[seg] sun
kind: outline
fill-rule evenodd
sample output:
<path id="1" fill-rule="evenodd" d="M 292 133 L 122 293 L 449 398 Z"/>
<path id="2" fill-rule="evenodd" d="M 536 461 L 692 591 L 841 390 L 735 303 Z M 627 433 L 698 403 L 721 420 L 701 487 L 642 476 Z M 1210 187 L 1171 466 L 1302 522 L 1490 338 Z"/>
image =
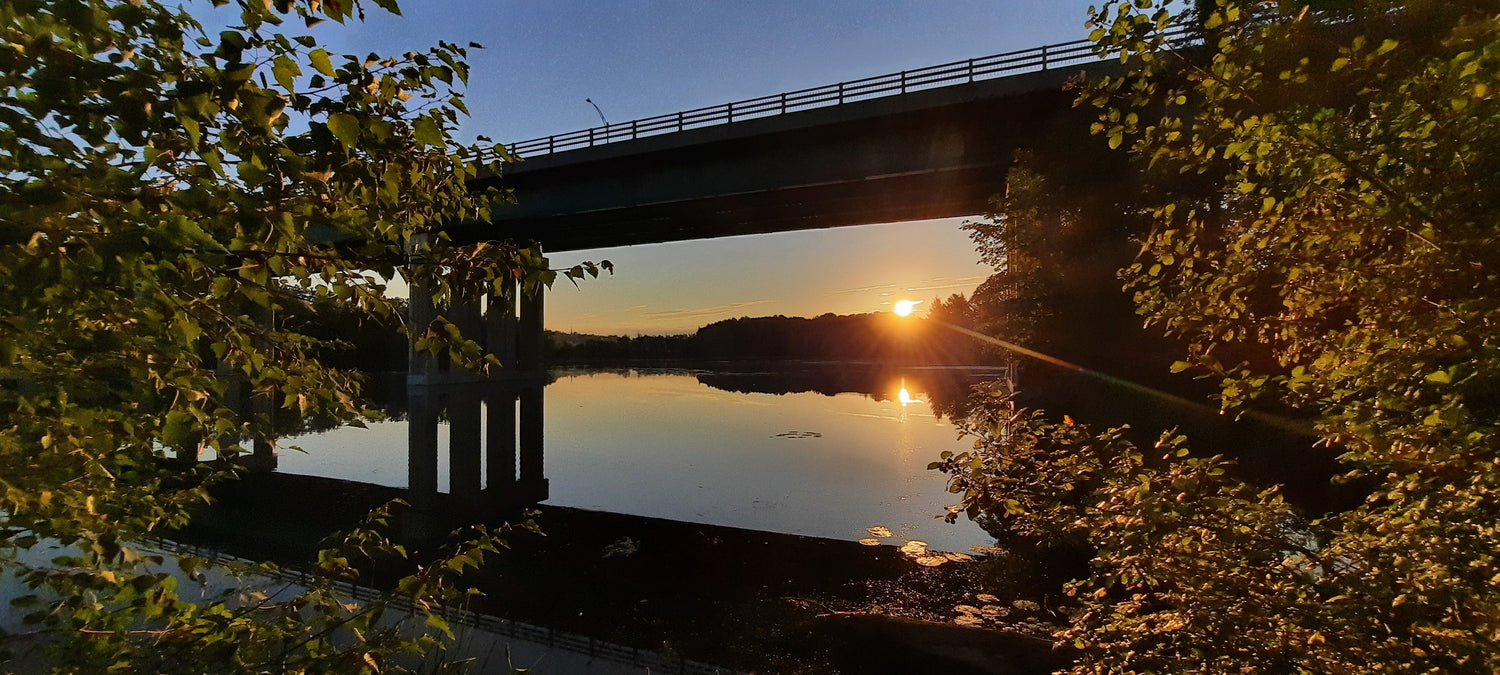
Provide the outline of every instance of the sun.
<path id="1" fill-rule="evenodd" d="M 909 316 L 913 311 L 916 305 L 923 301 L 901 300 L 894 303 L 894 313 L 899 316 L 904 317 Z"/>

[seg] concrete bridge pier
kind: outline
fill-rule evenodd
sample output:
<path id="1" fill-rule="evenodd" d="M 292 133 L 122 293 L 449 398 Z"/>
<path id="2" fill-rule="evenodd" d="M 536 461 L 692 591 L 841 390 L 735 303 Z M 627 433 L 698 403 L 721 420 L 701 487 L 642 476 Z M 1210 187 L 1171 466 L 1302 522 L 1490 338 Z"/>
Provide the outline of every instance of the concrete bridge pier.
<path id="1" fill-rule="evenodd" d="M 275 434 L 276 403 L 271 394 L 254 394 L 248 379 L 243 373 L 221 362 L 215 366 L 215 375 L 225 388 L 222 404 L 233 412 L 239 422 L 258 421 L 265 425 L 264 434 L 252 438 L 251 453 L 239 456 L 235 462 L 248 471 L 255 472 L 274 471 L 277 466 L 277 456 L 267 435 Z M 197 449 L 179 449 L 176 459 L 185 464 L 194 464 L 200 459 Z"/>
<path id="2" fill-rule="evenodd" d="M 410 289 L 409 316 L 412 325 L 422 329 L 441 317 L 455 325 L 465 337 L 479 343 L 486 353 L 494 355 L 501 364 L 499 378 L 536 374 L 543 369 L 544 335 L 544 289 L 528 294 L 513 282 L 498 293 L 487 293 L 480 289 L 454 289 L 446 306 L 434 305 L 427 287 L 414 283 Z M 435 355 L 415 349 L 415 342 L 409 353 L 408 386 L 423 386 L 481 382 L 484 377 L 452 362 L 447 353 Z"/>
<path id="3" fill-rule="evenodd" d="M 544 288 L 539 287 L 532 293 L 521 293 L 518 344 L 518 366 L 522 372 L 536 372 L 542 369 L 543 352 L 545 343 L 544 330 Z"/>
<path id="4" fill-rule="evenodd" d="M 419 331 L 431 326 L 439 317 L 456 326 L 465 338 L 484 343 L 483 335 L 485 326 L 482 307 L 483 295 L 471 289 L 453 288 L 448 303 L 439 306 L 433 302 L 428 287 L 412 283 L 409 300 L 409 320 Z M 409 352 L 408 385 L 436 385 L 480 381 L 481 376 L 455 363 L 447 352 L 432 353 L 418 350 L 414 341 Z"/>
<path id="5" fill-rule="evenodd" d="M 438 317 L 437 308 L 432 300 L 429 287 L 414 280 L 409 286 L 408 315 L 409 325 L 420 334 Z M 440 370 L 438 357 L 426 351 L 418 350 L 414 339 L 409 346 L 408 385 L 424 385 L 434 383 L 439 379 Z"/>
<path id="6" fill-rule="evenodd" d="M 517 368 L 519 348 L 519 330 L 517 310 L 518 286 L 513 282 L 501 293 L 492 293 L 487 296 L 484 309 L 483 342 L 488 352 L 496 356 L 500 362 L 502 372 L 511 372 Z"/>

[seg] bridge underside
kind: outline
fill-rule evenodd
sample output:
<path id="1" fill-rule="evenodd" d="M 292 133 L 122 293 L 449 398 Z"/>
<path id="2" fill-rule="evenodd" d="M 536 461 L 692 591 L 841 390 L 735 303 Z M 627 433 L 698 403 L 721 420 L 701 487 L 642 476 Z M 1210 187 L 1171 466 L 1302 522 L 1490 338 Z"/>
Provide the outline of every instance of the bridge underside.
<path id="1" fill-rule="evenodd" d="M 576 213 L 496 220 L 503 230 L 475 227 L 454 234 L 461 239 L 511 238 L 537 240 L 550 252 L 850 226 L 972 215 L 985 212 L 988 197 L 999 191 L 1008 163 L 985 166 L 923 172 L 915 175 L 876 178 L 828 185 L 775 187 L 753 192 L 663 203 L 645 204 Z"/>
<path id="2" fill-rule="evenodd" d="M 990 196 L 1003 190 L 1005 172 L 1016 152 L 1057 124 L 1076 125 L 1091 113 L 1071 110 L 1074 95 L 1061 87 L 1082 68 L 1074 67 L 935 89 L 556 153 L 508 165 L 502 176 L 479 179 L 478 184 L 513 189 L 517 203 L 497 207 L 492 222 L 455 228 L 451 234 L 460 241 L 510 238 L 535 240 L 550 252 L 982 214 Z"/>

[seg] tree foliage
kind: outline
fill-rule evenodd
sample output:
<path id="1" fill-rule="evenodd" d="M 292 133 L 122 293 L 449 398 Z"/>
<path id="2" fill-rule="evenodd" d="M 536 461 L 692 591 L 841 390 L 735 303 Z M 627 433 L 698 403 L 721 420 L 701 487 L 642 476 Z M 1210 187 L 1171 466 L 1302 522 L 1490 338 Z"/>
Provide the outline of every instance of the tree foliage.
<path id="1" fill-rule="evenodd" d="M 358 1 L 241 1 L 212 15 L 231 26 L 210 34 L 187 11 L 151 1 L 18 0 L 0 5 L 0 493 L 0 543 L 10 567 L 39 589 L 41 634 L 65 667 L 231 672 L 259 670 L 265 658 L 285 670 L 374 670 L 386 664 L 385 651 L 333 650 L 329 631 L 297 624 L 309 609 L 325 608 L 344 646 L 359 623 L 329 597 L 196 608 L 177 597 L 170 575 L 142 568 L 135 542 L 185 523 L 187 505 L 207 499 L 207 485 L 232 474 L 252 439 L 271 440 L 270 409 L 358 421 L 364 414 L 357 377 L 319 361 L 320 340 L 277 321 L 321 298 L 335 298 L 371 316 L 399 320 L 399 305 L 385 294 L 385 280 L 400 277 L 441 304 L 458 293 L 507 293 L 517 279 L 533 289 L 555 277 L 538 250 L 503 242 L 454 247 L 440 231 L 442 224 L 485 219 L 501 193 L 471 191 L 465 182 L 483 169 L 476 156 L 504 157 L 503 148 L 459 147 L 451 137 L 465 105 L 457 90 L 467 81 L 466 47 L 444 43 L 426 52 L 389 57 L 332 54 L 303 28 L 364 15 Z M 422 348 L 474 361 L 480 349 L 439 319 L 429 326 L 406 326 Z M 13 555 L 40 542 L 57 542 L 75 553 L 41 568 L 18 565 Z M 424 604 L 453 588 L 419 574 L 404 591 Z M 257 416 L 231 400 L 242 382 L 266 405 Z M 471 563 L 495 542 L 485 533 L 455 558 Z M 187 469 L 165 458 L 206 452 L 220 460 Z M 171 658 L 148 662 L 144 656 L 169 644 Z M 392 0 L 375 0 L 384 10 L 399 11 Z"/>
<path id="2" fill-rule="evenodd" d="M 962 225 L 976 245 L 981 262 L 995 270 L 969 297 L 969 313 L 980 331 L 1064 358 L 1116 370 L 1150 352 L 1128 298 L 1121 296 L 1116 272 L 1139 247 L 1133 240 L 1146 232 L 1143 219 L 1131 213 L 1141 194 L 1142 172 L 1109 153 L 1082 128 L 1046 130 L 1029 149 L 1018 151 L 1007 176 L 1004 193 L 992 198 L 988 215 Z M 1108 345 L 1101 345 L 1097 335 L 1110 335 Z"/>
<path id="3" fill-rule="evenodd" d="M 1052 424 L 994 401 L 968 423 L 977 448 L 940 462 L 971 515 L 991 514 L 1021 532 L 1078 538 L 1093 554 L 1091 573 L 1066 587 L 1073 600 L 1072 624 L 1058 635 L 1081 650 L 1075 672 L 1494 672 L 1500 665 L 1500 454 L 1494 429 L 1500 421 L 1496 237 L 1500 232 L 1500 7 L 1492 2 L 1320 2 L 1223 3 L 1195 14 L 1208 45 L 1168 51 L 1165 32 L 1176 20 L 1174 2 L 1108 2 L 1094 15 L 1096 42 L 1125 65 L 1124 74 L 1097 82 L 1081 101 L 1102 111 L 1095 131 L 1158 171 L 1210 186 L 1202 192 L 1150 193 L 1153 229 L 1138 261 L 1123 272 L 1142 315 L 1188 343 L 1189 354 L 1179 366 L 1219 380 L 1222 405 L 1232 411 L 1261 402 L 1292 406 L 1316 417 L 1318 433 L 1351 473 L 1374 486 L 1365 504 L 1311 519 L 1287 505 L 1276 490 L 1248 487 L 1222 459 L 1192 457 L 1183 438 L 1169 435 L 1151 452 L 1123 443 L 1117 434 Z"/>
<path id="4" fill-rule="evenodd" d="M 1046 323 L 1057 316 L 1063 282 L 1066 253 L 1059 244 L 1077 226 L 1077 213 L 1070 205 L 1053 201 L 1047 177 L 1033 166 L 1035 156 L 1023 154 L 1018 164 L 1008 172 L 1006 192 L 992 202 L 993 213 L 980 221 L 966 222 L 963 227 L 975 242 L 982 262 L 996 271 L 975 290 L 974 305 L 987 319 L 985 329 L 1009 340 L 1038 346 Z"/>

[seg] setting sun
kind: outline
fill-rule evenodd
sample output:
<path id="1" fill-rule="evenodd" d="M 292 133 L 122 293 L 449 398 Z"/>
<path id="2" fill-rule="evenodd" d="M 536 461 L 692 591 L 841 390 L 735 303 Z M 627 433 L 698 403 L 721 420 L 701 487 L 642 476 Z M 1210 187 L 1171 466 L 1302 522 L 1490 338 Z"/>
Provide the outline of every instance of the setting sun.
<path id="1" fill-rule="evenodd" d="M 910 315 L 913 311 L 916 305 L 923 301 L 901 300 L 894 303 L 894 313 L 899 316 L 905 317 Z"/>

